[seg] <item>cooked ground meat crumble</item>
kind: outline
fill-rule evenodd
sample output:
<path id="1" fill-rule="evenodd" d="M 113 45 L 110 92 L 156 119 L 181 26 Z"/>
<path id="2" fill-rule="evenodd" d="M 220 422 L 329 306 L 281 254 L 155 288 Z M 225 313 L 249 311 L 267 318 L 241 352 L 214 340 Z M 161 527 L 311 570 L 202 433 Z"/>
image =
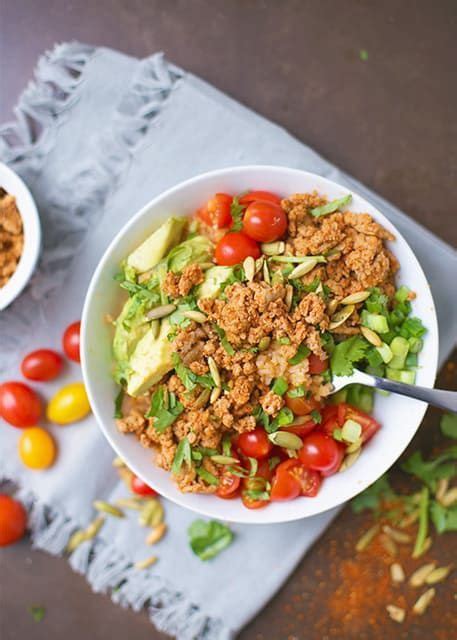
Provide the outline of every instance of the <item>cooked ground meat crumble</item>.
<path id="1" fill-rule="evenodd" d="M 7 193 L 4 189 L 0 188 L 0 288 L 4 286 L 15 272 L 23 250 L 24 237 L 22 221 L 21 217 L 16 205 L 16 199 L 11 195 Z"/>

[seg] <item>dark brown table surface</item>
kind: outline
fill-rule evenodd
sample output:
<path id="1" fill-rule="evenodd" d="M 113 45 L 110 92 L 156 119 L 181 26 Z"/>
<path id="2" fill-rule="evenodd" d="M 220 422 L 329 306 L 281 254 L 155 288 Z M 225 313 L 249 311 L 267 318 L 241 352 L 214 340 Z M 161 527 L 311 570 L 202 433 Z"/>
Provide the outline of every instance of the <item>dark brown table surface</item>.
<path id="1" fill-rule="evenodd" d="M 114 47 L 140 57 L 162 49 L 169 59 L 202 77 L 264 115 L 281 124 L 332 161 L 383 195 L 451 244 L 457 245 L 455 184 L 457 164 L 457 85 L 456 48 L 457 4 L 454 0 L 383 0 L 276 0 L 65 0 L 2 0 L 0 7 L 0 122 L 9 119 L 17 96 L 31 76 L 37 56 L 57 42 L 76 40 Z M 0 553 L 0 636 L 5 640 L 69 638 L 118 639 L 129 637 L 139 640 L 165 637 L 153 630 L 145 615 L 125 611 L 112 604 L 107 596 L 93 595 L 83 578 L 73 573 L 65 561 L 31 550 L 26 541 Z M 457 636 L 456 616 L 451 618 L 452 595 L 449 590 L 438 598 L 426 616 L 400 627 L 382 618 L 374 628 L 369 620 L 359 620 L 352 630 L 342 630 L 335 619 L 326 616 L 326 604 L 338 586 L 338 567 L 330 557 L 331 540 L 350 540 L 354 519 L 348 508 L 303 560 L 276 598 L 241 634 L 241 639 L 292 640 L 411 638 L 451 638 Z M 430 410 L 413 446 L 429 448 L 436 439 L 439 412 Z M 436 547 L 435 558 L 444 563 L 457 555 L 456 536 L 446 535 Z M 47 608 L 46 618 L 38 625 L 27 612 L 27 605 L 40 603 Z M 448 364 L 439 381 L 449 388 L 457 388 L 454 371 Z M 353 555 L 352 545 L 342 545 L 338 563 Z M 322 622 L 318 631 L 310 628 L 317 617 Z M 367 61 L 360 60 L 360 49 L 369 52 Z"/>

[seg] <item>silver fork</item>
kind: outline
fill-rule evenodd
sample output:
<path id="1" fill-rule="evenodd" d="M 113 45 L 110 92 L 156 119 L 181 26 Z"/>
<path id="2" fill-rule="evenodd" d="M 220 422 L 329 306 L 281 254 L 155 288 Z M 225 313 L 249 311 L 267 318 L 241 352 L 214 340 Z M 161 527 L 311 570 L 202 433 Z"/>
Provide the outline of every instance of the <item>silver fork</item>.
<path id="1" fill-rule="evenodd" d="M 457 413 L 457 391 L 451 391 L 427 388 L 398 382 L 368 374 L 359 370 L 355 369 L 351 376 L 334 376 L 333 381 L 333 394 L 349 384 L 358 383 L 366 386 L 375 388 L 424 401 L 429 404 L 451 412 Z"/>

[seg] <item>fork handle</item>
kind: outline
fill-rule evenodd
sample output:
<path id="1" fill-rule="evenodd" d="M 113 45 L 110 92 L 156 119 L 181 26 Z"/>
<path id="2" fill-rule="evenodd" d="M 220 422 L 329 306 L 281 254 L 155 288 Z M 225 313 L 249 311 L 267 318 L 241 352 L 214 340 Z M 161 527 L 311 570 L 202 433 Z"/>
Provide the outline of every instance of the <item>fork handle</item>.
<path id="1" fill-rule="evenodd" d="M 427 388 L 403 383 L 375 376 L 372 376 L 375 388 L 391 392 L 424 401 L 429 404 L 457 414 L 457 391 L 451 391 Z"/>

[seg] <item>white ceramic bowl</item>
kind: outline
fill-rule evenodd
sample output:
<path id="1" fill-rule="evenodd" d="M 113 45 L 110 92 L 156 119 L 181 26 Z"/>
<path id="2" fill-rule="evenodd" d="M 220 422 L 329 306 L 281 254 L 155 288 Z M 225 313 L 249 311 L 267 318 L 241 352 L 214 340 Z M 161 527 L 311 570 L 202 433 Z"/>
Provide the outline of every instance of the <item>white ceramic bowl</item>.
<path id="1" fill-rule="evenodd" d="M 4 164 L 0 162 L 0 187 L 15 197 L 17 206 L 23 221 L 24 235 L 24 245 L 22 255 L 14 273 L 4 287 L 0 288 L 0 311 L 8 306 L 21 292 L 29 280 L 35 268 L 40 251 L 41 243 L 41 230 L 39 218 L 35 203 L 27 187 L 19 176 Z"/>
<path id="2" fill-rule="evenodd" d="M 265 189 L 284 195 L 315 190 L 327 196 L 330 200 L 348 193 L 347 189 L 318 175 L 282 167 L 266 166 L 247 166 L 220 170 L 198 176 L 174 187 L 153 200 L 134 216 L 115 238 L 98 265 L 91 282 L 84 306 L 82 325 L 82 363 L 84 377 L 92 408 L 103 432 L 115 450 L 135 473 L 165 497 L 198 513 L 218 519 L 248 523 L 271 523 L 289 521 L 319 514 L 348 500 L 379 478 L 397 459 L 413 437 L 422 420 L 426 407 L 424 403 L 398 396 L 376 397 L 374 414 L 383 427 L 368 444 L 356 464 L 345 472 L 326 479 L 317 497 L 272 504 L 262 510 L 247 510 L 239 500 L 226 501 L 213 496 L 180 493 L 175 487 L 169 474 L 153 465 L 151 450 L 144 449 L 133 436 L 126 436 L 118 432 L 113 417 L 114 400 L 117 390 L 111 377 L 112 363 L 111 345 L 112 331 L 103 319 L 106 313 L 117 314 L 120 307 L 120 291 L 113 277 L 118 271 L 120 262 L 165 219 L 172 214 L 191 214 L 215 192 L 239 193 L 249 189 Z M 353 192 L 351 211 L 366 212 L 397 236 L 391 247 L 401 264 L 397 282 L 409 285 L 419 294 L 413 304 L 414 314 L 422 318 L 428 329 L 417 375 L 417 384 L 429 387 L 433 386 L 437 369 L 438 337 L 435 309 L 429 286 L 420 265 L 405 240 L 389 221 L 368 202 Z"/>

